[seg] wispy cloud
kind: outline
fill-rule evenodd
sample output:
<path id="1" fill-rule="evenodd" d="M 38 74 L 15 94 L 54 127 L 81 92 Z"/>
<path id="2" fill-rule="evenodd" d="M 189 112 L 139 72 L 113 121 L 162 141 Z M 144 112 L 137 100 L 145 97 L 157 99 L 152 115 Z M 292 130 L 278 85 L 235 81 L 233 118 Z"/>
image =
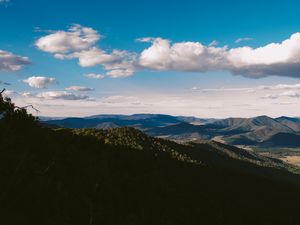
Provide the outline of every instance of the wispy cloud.
<path id="1" fill-rule="evenodd" d="M 284 96 L 295 98 L 299 98 L 300 97 L 300 93 L 299 92 L 291 91 L 288 91 L 284 92 L 279 95 Z"/>
<path id="2" fill-rule="evenodd" d="M 275 99 L 279 98 L 279 95 L 274 94 L 276 95 L 268 94 L 267 94 L 264 96 L 260 98 L 265 99 Z"/>
<path id="3" fill-rule="evenodd" d="M 58 99 L 67 100 L 85 100 L 89 98 L 88 96 L 84 95 L 77 95 L 69 92 L 63 91 L 50 91 L 48 92 L 44 92 L 38 93 L 38 94 L 34 96 L 41 99 L 50 100 L 54 100 Z"/>
<path id="4" fill-rule="evenodd" d="M 206 88 L 196 87 L 196 86 L 191 88 L 192 91 L 209 92 L 251 92 L 261 90 L 300 90 L 300 84 L 278 84 L 276 85 L 263 85 L 251 87 L 229 87 L 211 88 Z"/>
<path id="5" fill-rule="evenodd" d="M 102 74 L 88 73 L 90 74 L 85 74 L 84 76 L 88 78 L 95 79 L 102 79 L 106 76 Z"/>
<path id="6" fill-rule="evenodd" d="M 250 41 L 254 39 L 250 37 L 249 37 L 245 37 L 243 38 L 239 38 L 235 40 L 235 43 L 241 43 L 239 42 Z"/>
<path id="7" fill-rule="evenodd" d="M 71 86 L 66 88 L 65 89 L 65 90 L 70 91 L 79 91 L 84 92 L 88 91 L 92 91 L 95 89 L 92 88 L 80 86 Z"/>

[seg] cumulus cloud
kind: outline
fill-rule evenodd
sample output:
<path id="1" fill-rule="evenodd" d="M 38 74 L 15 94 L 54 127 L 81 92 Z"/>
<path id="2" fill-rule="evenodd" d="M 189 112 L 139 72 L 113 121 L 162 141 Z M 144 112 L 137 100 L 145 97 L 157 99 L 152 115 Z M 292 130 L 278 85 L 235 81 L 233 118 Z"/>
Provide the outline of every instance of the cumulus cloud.
<path id="1" fill-rule="evenodd" d="M 88 78 L 95 79 L 102 79 L 106 76 L 102 74 L 88 73 L 90 74 L 85 74 L 84 76 Z"/>
<path id="2" fill-rule="evenodd" d="M 207 47 L 198 42 L 184 42 L 171 44 L 169 40 L 162 39 L 157 37 L 152 43 L 152 44 L 149 48 L 144 50 L 140 55 L 139 64 L 145 68 L 156 70 L 165 70 L 188 71 L 204 71 L 220 69 L 223 67 L 226 67 L 226 57 L 227 47 L 220 48 L 212 46 Z"/>
<path id="3" fill-rule="evenodd" d="M 254 39 L 250 37 L 245 37 L 243 38 L 238 38 L 235 42 L 235 43 L 239 43 L 245 41 L 250 41 Z"/>
<path id="4" fill-rule="evenodd" d="M 89 97 L 85 95 L 77 95 L 69 92 L 63 91 L 50 91 L 48 92 L 42 92 L 35 95 L 34 97 L 46 100 L 55 100 L 59 99 L 64 100 L 84 100 L 89 99 Z"/>
<path id="5" fill-rule="evenodd" d="M 217 46 L 216 40 L 207 46 L 199 42 L 181 42 L 173 43 L 169 40 L 158 37 L 158 38 L 147 37 L 136 39 L 139 42 L 145 42 L 150 43 L 150 46 L 139 53 L 114 49 L 108 52 L 97 46 L 97 41 L 101 40 L 101 35 L 93 29 L 79 25 L 73 25 L 68 31 L 53 31 L 49 34 L 37 40 L 35 45 L 41 50 L 50 53 L 55 57 L 62 60 L 69 59 L 77 59 L 81 67 L 91 67 L 100 65 L 107 71 L 104 76 L 119 77 L 125 77 L 133 75 L 137 71 L 144 69 L 160 71 L 182 71 L 189 72 L 224 71 L 229 71 L 233 74 L 245 76 L 246 77 L 257 78 L 274 75 L 281 76 L 300 77 L 300 33 L 295 33 L 285 40 L 279 43 L 271 43 L 260 47 L 254 48 L 247 46 L 232 48 L 225 46 Z M 247 37 L 236 40 L 239 43 L 251 39 Z"/>
<path id="6" fill-rule="evenodd" d="M 31 64 L 28 58 L 26 57 L 18 56 L 6 51 L 0 50 L 0 71 L 15 71 L 20 70 L 23 66 Z"/>
<path id="7" fill-rule="evenodd" d="M 124 77 L 132 75 L 135 72 L 136 68 L 135 62 L 138 54 L 126 51 L 116 50 L 116 49 L 109 53 L 95 45 L 98 40 L 100 40 L 101 36 L 98 32 L 90 28 L 79 25 L 74 25 L 67 31 L 52 31 L 52 33 L 37 40 L 35 44 L 41 50 L 53 54 L 54 57 L 61 60 L 70 59 L 78 59 L 79 66 L 86 67 L 92 67 L 100 65 L 107 71 L 106 75 L 113 77 Z"/>
<path id="8" fill-rule="evenodd" d="M 38 48 L 43 51 L 51 53 L 65 53 L 74 51 L 78 51 L 82 50 L 87 49 L 97 42 L 101 37 L 98 32 L 91 28 L 81 26 L 76 24 L 70 27 L 68 31 L 57 31 L 40 38 L 35 43 Z"/>
<path id="9" fill-rule="evenodd" d="M 157 38 L 152 41 L 152 45 L 141 53 L 140 58 L 140 65 L 148 69 L 156 70 L 191 71 L 200 72 L 216 70 L 226 70 L 236 74 L 254 78 L 258 78 L 271 75 L 296 77 L 300 77 L 299 71 L 300 67 L 300 33 L 295 33 L 289 38 L 280 43 L 273 43 L 257 48 L 253 48 L 248 46 L 244 47 L 234 48 L 209 46 L 205 46 L 198 42 L 188 42 L 172 43 L 168 40 Z"/>
<path id="10" fill-rule="evenodd" d="M 46 88 L 51 84 L 52 84 L 56 82 L 56 80 L 55 78 L 39 76 L 33 76 L 28 78 L 22 81 L 27 84 L 31 87 L 36 88 Z"/>
<path id="11" fill-rule="evenodd" d="M 114 50 L 109 54 L 102 50 L 94 46 L 93 48 L 79 52 L 76 52 L 65 57 L 69 59 L 76 58 L 79 60 L 79 64 L 83 67 L 92 67 L 97 65 L 101 65 L 108 71 L 106 74 L 107 76 L 118 77 L 124 77 L 132 75 L 135 72 L 136 68 L 135 62 L 137 57 L 136 53 L 131 53 L 127 51 Z"/>
<path id="12" fill-rule="evenodd" d="M 69 86 L 71 87 L 67 87 L 66 90 L 69 91 L 83 91 L 83 92 L 87 91 L 91 91 L 95 90 L 92 88 L 80 86 Z"/>

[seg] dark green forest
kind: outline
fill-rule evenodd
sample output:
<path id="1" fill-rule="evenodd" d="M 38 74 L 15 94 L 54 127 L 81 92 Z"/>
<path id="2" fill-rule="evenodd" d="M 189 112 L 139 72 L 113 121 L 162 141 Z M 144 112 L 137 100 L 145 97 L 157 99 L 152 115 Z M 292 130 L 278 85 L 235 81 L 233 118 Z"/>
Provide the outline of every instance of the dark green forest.
<path id="1" fill-rule="evenodd" d="M 145 225 L 184 225 L 203 224 L 220 225 L 229 224 L 233 225 L 260 224 L 268 225 L 281 224 L 299 224 L 300 177 L 296 174 L 292 173 L 293 169 L 278 161 L 258 156 L 236 148 L 213 142 L 181 144 L 148 136 L 132 128 L 116 128 L 108 130 L 47 128 L 40 124 L 38 119 L 27 113 L 25 108 L 18 108 L 11 101 L 1 95 L 0 102 L 0 225 L 7 225 Z"/>

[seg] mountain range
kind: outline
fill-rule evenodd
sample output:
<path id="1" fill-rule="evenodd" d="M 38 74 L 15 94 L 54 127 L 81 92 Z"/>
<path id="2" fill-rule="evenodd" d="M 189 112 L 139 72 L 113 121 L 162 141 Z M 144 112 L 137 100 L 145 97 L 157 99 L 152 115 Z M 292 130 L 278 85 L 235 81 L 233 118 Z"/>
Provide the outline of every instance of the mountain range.
<path id="1" fill-rule="evenodd" d="M 158 114 L 135 114 L 133 115 L 98 115 L 81 118 L 70 118 L 43 120 L 43 123 L 49 126 L 54 126 L 68 128 L 90 128 L 107 129 L 127 126 L 136 128 L 152 136 L 164 138 L 183 142 L 190 141 L 209 140 L 214 139 L 232 145 L 236 145 L 253 146 L 265 148 L 278 147 L 291 147 L 295 148 L 300 147 L 300 118 L 284 117 L 273 118 L 266 116 L 260 116 L 252 118 L 205 119 L 194 117 L 174 116 Z"/>

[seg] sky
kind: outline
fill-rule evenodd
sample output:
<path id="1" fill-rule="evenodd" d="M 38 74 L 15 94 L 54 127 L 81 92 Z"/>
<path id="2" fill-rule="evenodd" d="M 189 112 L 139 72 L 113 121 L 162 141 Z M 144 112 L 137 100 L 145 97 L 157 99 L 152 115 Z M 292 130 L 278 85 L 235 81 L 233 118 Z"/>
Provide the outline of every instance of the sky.
<path id="1" fill-rule="evenodd" d="M 272 117 L 287 116 L 300 116 L 300 33 L 299 1 L 274 1 L 265 0 L 239 1 L 153 0 L 97 0 L 73 1 L 55 0 L 49 1 L 25 0 L 0 0 L 0 88 L 6 88 L 5 95 L 11 98 L 20 107 L 32 104 L 39 110 L 38 116 L 56 116 L 60 117 L 85 116 L 100 114 L 120 114 L 153 113 L 176 115 L 195 116 L 205 118 L 252 117 L 260 115 L 267 115 Z"/>

